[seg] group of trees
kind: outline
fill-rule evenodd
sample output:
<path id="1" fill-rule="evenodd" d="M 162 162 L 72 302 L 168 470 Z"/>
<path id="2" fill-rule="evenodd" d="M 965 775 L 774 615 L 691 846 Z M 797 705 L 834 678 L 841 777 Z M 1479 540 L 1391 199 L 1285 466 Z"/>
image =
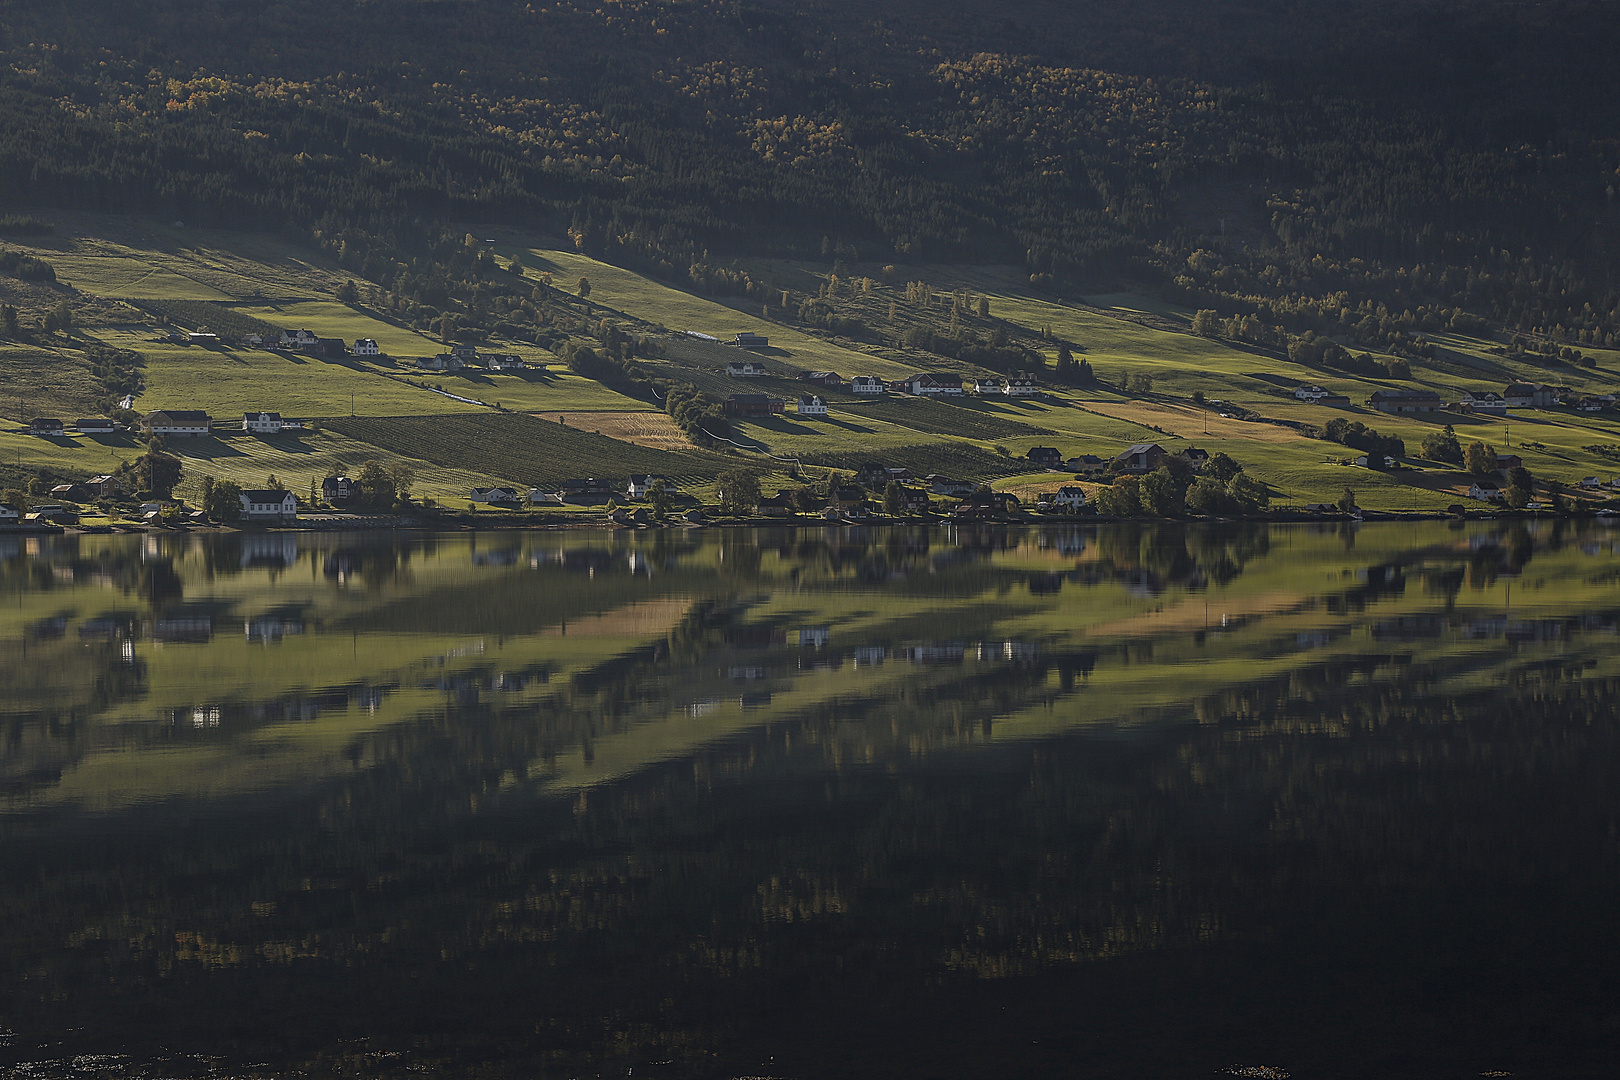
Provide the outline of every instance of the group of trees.
<path id="1" fill-rule="evenodd" d="M 1359 421 L 1350 421 L 1338 416 L 1328 422 L 1324 429 L 1324 435 L 1327 439 L 1361 451 L 1367 456 L 1369 468 L 1382 470 L 1385 466 L 1385 458 L 1399 459 L 1406 456 L 1405 442 L 1397 436 L 1383 434 Z"/>
<path id="2" fill-rule="evenodd" d="M 1196 55 L 1226 84 L 1104 70 L 1116 60 L 1140 73 L 1144 57 L 1094 33 L 1061 58 L 1077 37 L 1047 31 L 1072 17 L 1058 5 L 1019 29 L 938 39 L 939 28 L 900 20 L 870 35 L 865 10 L 779 14 L 560 5 L 487 5 L 465 20 L 434 4 L 240 5 L 197 20 L 114 4 L 86 6 L 70 21 L 43 0 L 9 4 L 0 53 L 9 75 L 0 95 L 0 193 L 7 201 L 295 231 L 318 242 L 355 278 L 346 296 L 371 297 L 404 319 L 461 333 L 539 334 L 555 314 L 490 253 L 435 223 L 459 219 L 553 228 L 582 251 L 710 291 L 775 302 L 777 288 L 731 262 L 746 253 L 828 260 L 961 259 L 1018 263 L 1036 287 L 1074 289 L 1128 275 L 1163 287 L 1230 321 L 1334 335 L 1380 349 L 1403 346 L 1410 332 L 1475 327 L 1480 316 L 1568 346 L 1613 344 L 1620 327 L 1608 124 L 1581 80 L 1502 79 L 1462 95 L 1414 95 L 1420 122 L 1378 107 L 1391 65 L 1347 63 L 1344 41 L 1250 40 L 1239 50 L 1167 25 L 1162 60 Z M 1180 207 L 1214 180 L 1263 212 L 1228 243 L 1223 216 L 1191 221 Z M 1620 34 L 1619 15 L 1584 10 L 1559 47 L 1579 56 Z M 1469 24 L 1466 33 L 1522 49 L 1511 5 Z M 1549 115 L 1557 140 L 1498 130 L 1481 116 Z M 331 60 L 328 40 L 365 41 L 389 62 Z M 47 265 L 0 259 L 0 270 L 49 280 Z M 1227 52 L 1256 50 L 1252 71 L 1227 63 Z M 808 320 L 839 318 L 813 305 L 795 308 Z M 1274 20 L 1303 30 L 1310 19 L 1292 11 Z M 1545 67 L 1568 64 L 1542 41 Z M 272 55 L 239 44 L 274 40 Z"/>
<path id="3" fill-rule="evenodd" d="M 1254 513 L 1269 506 L 1270 494 L 1266 486 L 1245 473 L 1242 465 L 1223 452 L 1211 456 L 1200 470 L 1182 455 L 1175 455 L 1158 468 L 1142 476 L 1120 475 L 1098 490 L 1093 503 L 1100 514 L 1122 517 L 1179 517 L 1189 513 L 1214 516 Z"/>

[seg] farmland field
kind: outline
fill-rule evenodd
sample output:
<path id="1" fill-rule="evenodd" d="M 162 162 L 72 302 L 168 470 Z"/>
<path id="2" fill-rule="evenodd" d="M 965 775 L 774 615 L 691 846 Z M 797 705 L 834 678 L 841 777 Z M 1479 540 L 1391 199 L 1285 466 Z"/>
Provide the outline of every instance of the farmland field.
<path id="1" fill-rule="evenodd" d="M 367 461 L 378 461 L 386 466 L 404 464 L 416 472 L 415 496 L 431 496 L 441 500 L 464 498 L 472 486 L 484 486 L 504 478 L 426 461 L 417 456 L 392 452 L 328 430 L 304 433 L 288 432 L 277 435 L 252 435 L 245 433 L 202 439 L 175 439 L 167 449 L 183 460 L 184 474 L 177 493 L 195 501 L 201 494 L 201 478 L 205 475 L 234 481 L 246 487 L 261 487 L 272 473 L 300 497 L 308 494 L 310 482 L 332 474 L 355 474 Z"/>
<path id="2" fill-rule="evenodd" d="M 654 408 L 651 404 L 624 395 L 594 380 L 579 376 L 564 368 L 554 366 L 548 370 L 505 373 L 493 373 L 475 370 L 441 374 L 403 369 L 400 375 L 455 395 L 499 405 L 507 410 L 530 413 L 574 410 L 629 411 Z"/>
<path id="3" fill-rule="evenodd" d="M 1246 439 L 1267 442 L 1299 441 L 1300 434 L 1291 428 L 1263 422 L 1253 422 L 1221 417 L 1215 409 L 1172 403 L 1125 401 L 1086 401 L 1081 402 L 1082 407 L 1093 412 L 1138 424 L 1158 426 L 1170 434 L 1184 439 Z M 1325 423 L 1336 410 L 1318 409 L 1314 422 Z"/>
<path id="4" fill-rule="evenodd" d="M 470 415 L 333 418 L 322 426 L 389 451 L 522 484 L 551 484 L 570 477 L 620 478 L 633 473 L 660 473 L 679 481 L 705 480 L 748 461 L 695 449 L 676 452 L 633 445 L 590 432 L 525 415 L 481 412 Z"/>
<path id="5" fill-rule="evenodd" d="M 693 449 L 691 442 L 683 431 L 665 413 L 648 411 L 576 411 L 532 414 L 537 418 L 554 423 L 565 422 L 575 427 L 628 443 L 660 450 L 677 451 Z"/>
<path id="6" fill-rule="evenodd" d="M 922 398 L 881 395 L 866 401 L 855 400 L 844 404 L 849 416 L 870 416 L 922 432 L 974 439 L 996 439 L 1011 436 L 1049 434 L 1050 430 L 998 415 L 971 398 L 960 405 Z"/>
<path id="7" fill-rule="evenodd" d="M 870 374 L 893 380 L 914 371 L 912 367 L 841 346 L 722 303 L 662 285 L 640 275 L 572 252 L 537 248 L 525 250 L 524 255 L 531 267 L 552 272 L 557 286 L 572 291 L 575 281 L 584 276 L 591 282 L 590 300 L 652 323 L 660 323 L 672 330 L 694 330 L 727 340 L 739 332 L 755 332 L 769 337 L 772 348 L 769 356 L 808 370 L 836 370 L 846 378 L 856 374 Z M 755 301 L 740 301 L 756 313 L 761 309 Z"/>
<path id="8" fill-rule="evenodd" d="M 106 395 L 83 353 L 76 350 L 17 344 L 0 345 L 0 416 L 24 422 L 35 416 L 56 417 L 69 421 L 79 416 L 101 416 Z"/>
<path id="9" fill-rule="evenodd" d="M 232 304 L 231 310 L 275 326 L 291 329 L 305 328 L 322 337 L 339 338 L 352 345 L 355 340 L 365 338 L 376 340 L 383 352 L 394 358 L 411 358 L 432 356 L 445 351 L 446 346 L 413 330 L 333 299 L 294 299 L 274 303 L 260 302 Z"/>
<path id="10" fill-rule="evenodd" d="M 252 410 L 271 410 L 295 417 L 347 414 L 352 410 L 364 414 L 441 413 L 475 409 L 352 364 L 263 350 L 214 348 L 192 345 L 176 345 L 154 340 L 151 334 L 107 329 L 98 335 L 107 344 L 139 351 L 146 357 L 146 389 L 135 405 L 141 412 L 164 408 L 198 408 L 210 411 L 217 419 Z"/>

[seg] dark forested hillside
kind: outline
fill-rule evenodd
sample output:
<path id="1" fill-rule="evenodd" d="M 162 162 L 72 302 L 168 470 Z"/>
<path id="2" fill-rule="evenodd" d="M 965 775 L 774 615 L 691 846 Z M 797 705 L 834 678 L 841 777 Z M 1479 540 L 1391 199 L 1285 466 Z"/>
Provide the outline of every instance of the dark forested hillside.
<path id="1" fill-rule="evenodd" d="M 975 5 L 890 0 L 793 5 L 771 1 L 286 0 L 274 6 L 211 0 L 14 0 L 0 9 L 0 193 L 9 208 L 50 207 L 145 213 L 315 235 L 355 273 L 392 289 L 424 280 L 422 263 L 451 221 L 499 223 L 568 234 L 581 250 L 712 290 L 765 293 L 765 284 L 715 268 L 750 253 L 874 262 L 933 260 L 1023 262 L 1036 287 L 1059 291 L 1127 280 L 1160 288 L 1183 302 L 1302 331 L 1399 318 L 1419 329 L 1492 322 L 1573 342 L 1613 344 L 1620 329 L 1618 86 L 1606 70 L 1620 35 L 1620 12 L 1608 4 L 1174 2 Z"/>

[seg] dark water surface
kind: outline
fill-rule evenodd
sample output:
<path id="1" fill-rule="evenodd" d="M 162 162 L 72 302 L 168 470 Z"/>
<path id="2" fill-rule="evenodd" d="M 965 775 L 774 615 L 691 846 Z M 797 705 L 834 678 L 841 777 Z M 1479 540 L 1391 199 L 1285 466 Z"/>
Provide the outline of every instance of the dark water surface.
<path id="1" fill-rule="evenodd" d="M 1231 1066 L 1266 1066 L 1300 1077 L 1613 1076 L 1620 1066 L 1620 556 L 1604 523 L 1350 527 L 876 529 L 504 534 L 0 538 L 0 1073 L 34 1078 L 69 1074 L 535 1077 L 1204 1077 Z"/>

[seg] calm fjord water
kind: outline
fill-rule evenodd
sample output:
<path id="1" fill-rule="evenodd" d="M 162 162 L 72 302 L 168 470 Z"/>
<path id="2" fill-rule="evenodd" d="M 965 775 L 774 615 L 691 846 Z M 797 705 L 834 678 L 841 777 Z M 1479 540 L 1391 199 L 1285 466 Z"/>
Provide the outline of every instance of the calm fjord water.
<path id="1" fill-rule="evenodd" d="M 246 1073 L 366 1076 L 1206 1076 L 1228 1066 L 1268 1066 L 1300 1076 L 1611 1076 L 1620 1039 L 1620 802 L 1620 553 L 1602 523 L 680 532 L 0 538 L 0 1056 L 13 1075 Z"/>

